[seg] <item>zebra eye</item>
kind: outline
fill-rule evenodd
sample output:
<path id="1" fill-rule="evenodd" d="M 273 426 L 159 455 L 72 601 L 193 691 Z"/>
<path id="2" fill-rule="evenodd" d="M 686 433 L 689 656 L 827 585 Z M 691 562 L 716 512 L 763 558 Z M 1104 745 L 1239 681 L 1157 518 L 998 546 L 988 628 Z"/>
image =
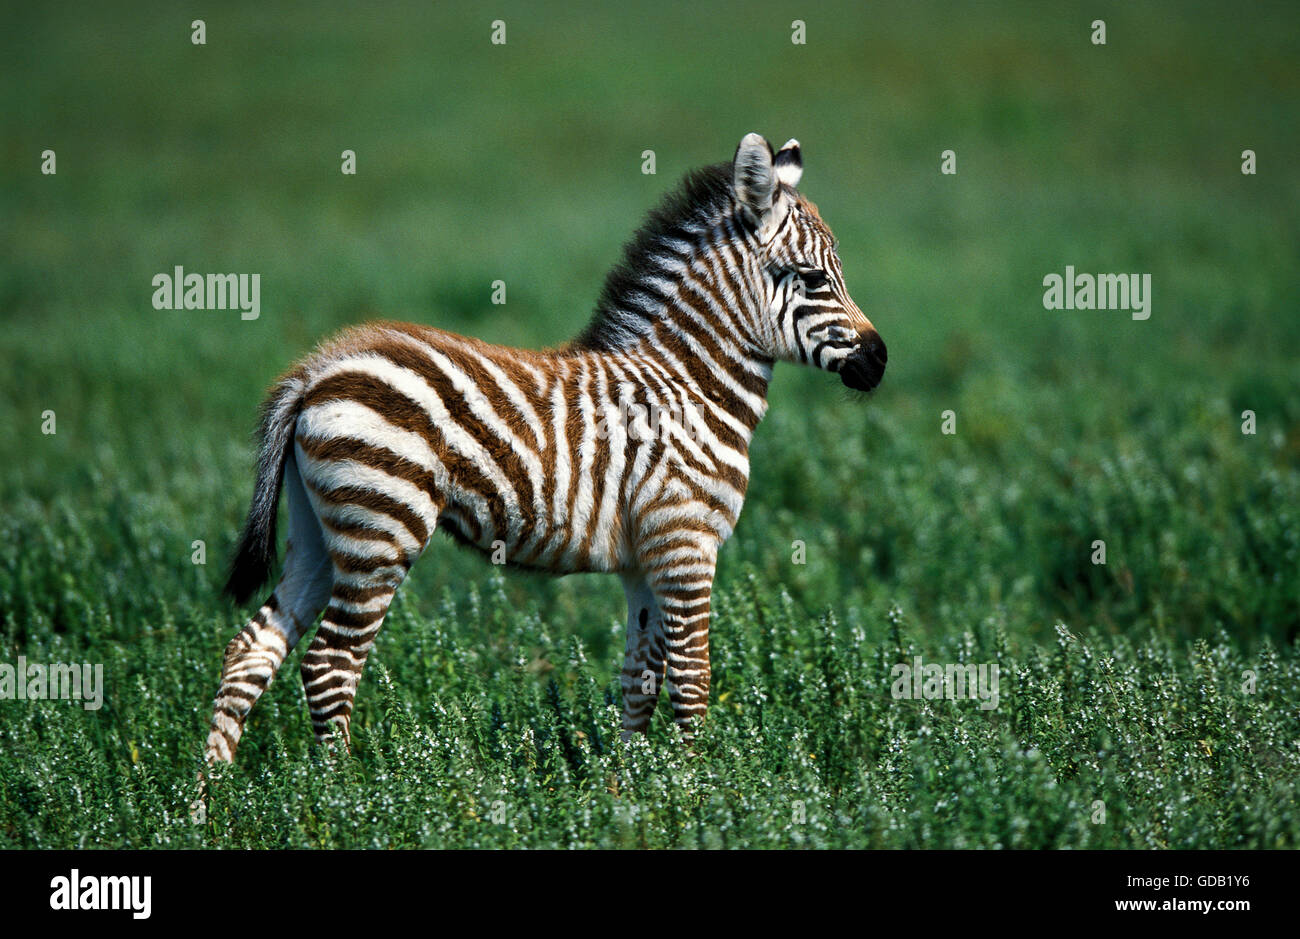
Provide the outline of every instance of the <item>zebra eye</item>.
<path id="1" fill-rule="evenodd" d="M 807 289 L 817 290 L 826 285 L 828 278 L 824 271 L 814 269 L 800 272 L 800 276 L 804 283 Z"/>

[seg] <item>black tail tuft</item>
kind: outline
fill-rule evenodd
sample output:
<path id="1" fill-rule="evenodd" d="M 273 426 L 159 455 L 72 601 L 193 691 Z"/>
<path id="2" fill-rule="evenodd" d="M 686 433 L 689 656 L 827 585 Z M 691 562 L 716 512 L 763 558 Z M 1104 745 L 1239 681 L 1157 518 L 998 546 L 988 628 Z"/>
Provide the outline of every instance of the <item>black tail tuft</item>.
<path id="1" fill-rule="evenodd" d="M 241 604 L 247 602 L 251 596 L 269 580 L 276 560 L 276 519 L 273 513 L 269 521 L 264 527 L 250 516 L 246 523 L 223 590 Z"/>
<path id="2" fill-rule="evenodd" d="M 301 371 L 296 370 L 278 382 L 264 403 L 260 428 L 261 441 L 254 495 L 224 591 L 241 604 L 268 581 L 276 561 L 276 534 L 278 506 L 282 485 L 284 467 L 301 403 L 304 383 Z"/>

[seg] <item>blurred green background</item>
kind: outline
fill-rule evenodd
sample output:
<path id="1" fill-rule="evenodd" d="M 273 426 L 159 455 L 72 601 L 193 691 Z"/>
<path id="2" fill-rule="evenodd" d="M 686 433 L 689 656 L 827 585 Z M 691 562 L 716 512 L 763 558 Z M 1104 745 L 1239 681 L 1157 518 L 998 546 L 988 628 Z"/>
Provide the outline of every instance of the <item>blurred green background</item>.
<path id="1" fill-rule="evenodd" d="M 1299 13 L 1293 4 L 1171 3 L 540 4 L 502 1 L 487 12 L 474 3 L 228 3 L 203 11 L 166 3 L 6 6 L 0 31 L 4 59 L 0 282 L 3 541 L 0 576 L 7 654 L 103 655 L 107 643 L 126 649 L 118 687 L 149 680 L 128 651 L 155 641 L 176 657 L 177 760 L 202 733 L 223 647 L 243 615 L 215 593 L 252 489 L 251 431 L 264 389 L 280 370 L 336 329 L 373 317 L 416 320 L 513 346 L 557 345 L 585 325 L 605 273 L 645 213 L 689 169 L 728 158 L 746 131 L 804 144 L 804 189 L 837 234 L 850 290 L 889 344 L 889 372 L 869 401 L 847 398 L 833 377 L 780 366 L 752 453 L 754 471 L 746 510 L 719 563 L 721 592 L 751 577 L 813 620 L 825 611 L 871 643 L 895 607 L 921 643 L 956 636 L 994 618 L 1024 647 L 1053 642 L 1058 620 L 1096 637 L 1222 638 L 1248 655 L 1265 638 L 1287 650 L 1300 628 L 1300 334 Z M 498 589 L 553 634 L 580 636 L 611 683 L 621 646 L 622 592 L 614 578 L 509 576 Z M 1151 274 L 1152 318 L 1136 323 L 1124 312 L 1044 310 L 1042 278 L 1071 264 L 1079 271 Z M 235 311 L 154 311 L 151 278 L 178 265 L 190 272 L 261 273 L 261 318 L 244 323 Z M 438 540 L 413 572 L 401 607 L 422 612 L 496 578 L 479 558 Z M 378 661 L 420 627 L 398 619 L 379 640 Z M 459 626 L 470 643 L 492 644 L 489 627 L 468 616 Z M 57 176 L 39 173 L 42 150 L 57 151 Z M 206 19 L 206 46 L 190 44 L 193 18 Z M 357 175 L 340 174 L 342 150 L 357 151 Z M 190 564 L 193 540 L 207 542 L 207 566 Z M 1094 538 L 1107 541 L 1107 565 L 1090 563 Z M 507 44 L 490 44 L 492 20 L 507 22 Z M 489 304 L 495 279 L 507 282 L 508 304 Z M 939 174 L 945 149 L 957 152 L 957 175 Z M 1256 151 L 1258 174 L 1241 174 L 1242 150 Z M 791 20 L 805 20 L 807 44 L 791 44 Z M 1244 409 L 1257 413 L 1258 434 L 1240 433 Z M 359 721 L 377 720 L 362 682 Z M 641 174 L 643 150 L 656 151 L 657 175 Z M 1106 45 L 1090 42 L 1092 20 L 1106 21 Z M 939 433 L 944 410 L 956 411 L 957 434 Z M 57 435 L 39 432 L 47 408 L 57 413 Z M 806 542 L 808 564 L 791 564 L 793 541 Z M 272 689 L 290 708 L 296 677 Z"/>

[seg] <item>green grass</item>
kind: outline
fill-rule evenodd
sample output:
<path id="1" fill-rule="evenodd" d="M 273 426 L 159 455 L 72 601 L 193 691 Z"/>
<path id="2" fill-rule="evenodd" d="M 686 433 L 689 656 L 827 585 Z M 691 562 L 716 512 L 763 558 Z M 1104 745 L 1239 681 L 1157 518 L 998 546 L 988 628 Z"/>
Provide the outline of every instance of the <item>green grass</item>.
<path id="1" fill-rule="evenodd" d="M 16 79 L 4 83 L 0 253 L 0 662 L 102 662 L 107 696 L 99 712 L 60 702 L 0 701 L 0 847 L 211 846 L 1296 847 L 1300 758 L 1300 313 L 1297 13 L 1218 4 L 971 5 L 730 6 L 658 2 L 630 11 L 503 2 L 491 16 L 451 3 L 319 11 L 317 5 L 234 4 L 208 15 L 208 46 L 189 45 L 190 14 L 171 5 L 5 10 L 0 47 Z M 805 189 L 839 237 L 850 289 L 890 346 L 889 372 L 870 401 L 847 398 L 833 377 L 780 367 L 754 447 L 749 503 L 721 558 L 712 635 L 714 701 L 694 758 L 684 754 L 662 709 L 647 741 L 617 745 L 623 593 L 614 578 L 508 575 L 438 538 L 399 595 L 358 692 L 354 755 L 329 764 L 313 746 L 295 656 L 253 713 L 235 766 L 213 785 L 205 822 L 188 816 L 222 650 L 245 616 L 216 592 L 252 487 L 251 431 L 263 389 L 280 369 L 335 329 L 375 316 L 416 320 L 516 346 L 552 345 L 579 331 L 622 241 L 682 171 L 727 157 L 747 130 L 804 143 Z M 152 310 L 150 278 L 173 267 L 262 273 L 262 315 Z M 1065 268 L 1153 275 L 1152 317 L 1042 309 L 1042 277 Z M 889 669 L 912 659 L 999 664 L 1001 703 L 894 701 Z M 358 176 L 339 174 L 339 151 L 357 150 Z M 788 42 L 794 17 L 808 20 L 808 46 Z M 940 151 L 957 150 L 958 175 L 939 175 Z M 1088 23 L 1107 19 L 1108 45 L 1092 46 Z M 495 17 L 508 21 L 507 46 L 487 42 Z M 58 152 L 57 176 L 37 172 L 44 148 Z M 1257 151 L 1259 175 L 1239 173 L 1245 148 Z M 506 306 L 487 302 L 495 279 L 508 282 Z M 645 148 L 657 151 L 658 175 L 639 172 Z M 192 541 L 207 542 L 208 564 L 191 564 Z M 1258 434 L 1240 433 L 1244 409 L 1257 412 Z M 44 410 L 57 412 L 57 435 L 39 432 Z M 944 410 L 957 412 L 957 434 L 939 433 Z M 1093 540 L 1106 540 L 1107 564 L 1091 564 Z"/>

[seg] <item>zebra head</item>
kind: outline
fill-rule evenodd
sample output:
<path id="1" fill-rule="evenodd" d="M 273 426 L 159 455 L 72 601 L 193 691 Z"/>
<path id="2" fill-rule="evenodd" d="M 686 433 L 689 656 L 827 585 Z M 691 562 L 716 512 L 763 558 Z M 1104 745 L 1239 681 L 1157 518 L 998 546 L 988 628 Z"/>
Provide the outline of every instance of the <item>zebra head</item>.
<path id="1" fill-rule="evenodd" d="M 741 141 L 733 161 L 734 189 L 739 208 L 757 237 L 758 264 L 761 269 L 761 306 L 756 339 L 772 359 L 805 364 L 839 374 L 844 384 L 853 390 L 870 391 L 881 382 L 887 358 L 886 347 L 873 325 L 848 294 L 833 235 L 814 206 L 795 189 L 803 173 L 799 143 L 792 139 L 776 152 L 761 134 L 750 133 Z"/>

